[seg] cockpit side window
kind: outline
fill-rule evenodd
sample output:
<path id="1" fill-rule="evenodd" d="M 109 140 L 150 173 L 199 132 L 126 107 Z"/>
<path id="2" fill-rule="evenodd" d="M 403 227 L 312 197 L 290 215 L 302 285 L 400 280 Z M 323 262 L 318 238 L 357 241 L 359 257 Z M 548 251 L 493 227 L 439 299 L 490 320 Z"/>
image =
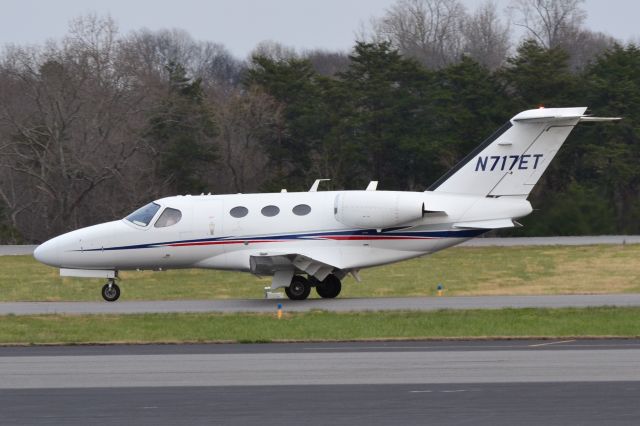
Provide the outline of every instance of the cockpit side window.
<path id="1" fill-rule="evenodd" d="M 173 208 L 166 208 L 155 223 L 154 227 L 158 228 L 167 227 L 175 224 L 179 222 L 182 216 L 181 211 Z"/>
<path id="2" fill-rule="evenodd" d="M 126 217 L 125 219 L 134 224 L 140 226 L 146 227 L 150 222 L 160 208 L 160 205 L 152 202 L 140 208 Z"/>

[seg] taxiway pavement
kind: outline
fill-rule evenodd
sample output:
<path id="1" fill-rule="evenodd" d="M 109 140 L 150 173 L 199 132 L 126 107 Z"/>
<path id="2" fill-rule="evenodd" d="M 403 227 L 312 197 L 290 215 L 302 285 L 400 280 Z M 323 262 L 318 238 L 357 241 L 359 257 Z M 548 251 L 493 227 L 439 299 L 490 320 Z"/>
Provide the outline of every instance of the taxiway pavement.
<path id="1" fill-rule="evenodd" d="M 194 313 L 215 312 L 222 313 L 245 312 L 274 312 L 280 303 L 286 311 L 302 312 L 320 309 L 333 312 L 403 310 L 430 311 L 442 309 L 489 309 L 512 308 L 549 308 L 611 306 L 627 307 L 640 306 L 640 294 L 606 294 L 602 295 L 555 295 L 533 296 L 475 296 L 388 298 L 358 298 L 308 299 L 304 301 L 293 301 L 286 299 L 245 299 L 182 301 L 119 301 L 111 303 L 105 302 L 0 302 L 0 315 L 73 314 L 130 314 L 153 313 L 175 313 L 190 312 Z"/>
<path id="2" fill-rule="evenodd" d="M 471 239 L 461 244 L 461 246 L 474 247 L 497 246 L 537 246 L 570 245 L 593 245 L 600 244 L 607 245 L 630 244 L 640 244 L 640 235 L 603 235 L 601 236 L 572 236 L 566 237 L 562 236 L 550 237 L 515 237 L 493 238 L 485 238 L 481 237 Z M 27 255 L 32 254 L 37 245 L 0 245 L 0 256 L 5 255 Z"/>
<path id="3" fill-rule="evenodd" d="M 138 424 L 143 425 L 196 424 L 306 424 L 310 425 L 455 424 L 491 425 L 528 424 L 638 424 L 640 418 L 640 340 L 515 341 L 276 344 L 254 345 L 177 345 L 42 347 L 18 347 L 0 348 L 0 419 L 7 424 Z"/>

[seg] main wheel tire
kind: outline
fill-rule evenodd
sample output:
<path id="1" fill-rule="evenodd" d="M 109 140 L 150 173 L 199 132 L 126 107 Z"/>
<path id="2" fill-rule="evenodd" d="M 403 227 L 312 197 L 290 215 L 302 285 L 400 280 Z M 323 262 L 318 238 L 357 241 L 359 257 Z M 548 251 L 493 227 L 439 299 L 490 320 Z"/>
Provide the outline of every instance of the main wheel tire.
<path id="1" fill-rule="evenodd" d="M 309 296 L 311 288 L 307 280 L 303 276 L 295 275 L 292 280 L 290 286 L 285 288 L 285 292 L 290 300 L 305 300 Z"/>
<path id="2" fill-rule="evenodd" d="M 325 298 L 335 298 L 340 294 L 341 290 L 341 282 L 334 274 L 330 274 L 323 281 L 319 282 L 316 286 L 316 291 L 320 297 Z"/>
<path id="3" fill-rule="evenodd" d="M 118 285 L 114 283 L 106 283 L 102 288 L 102 296 L 105 301 L 109 302 L 113 302 L 117 300 L 120 296 L 120 289 Z"/>

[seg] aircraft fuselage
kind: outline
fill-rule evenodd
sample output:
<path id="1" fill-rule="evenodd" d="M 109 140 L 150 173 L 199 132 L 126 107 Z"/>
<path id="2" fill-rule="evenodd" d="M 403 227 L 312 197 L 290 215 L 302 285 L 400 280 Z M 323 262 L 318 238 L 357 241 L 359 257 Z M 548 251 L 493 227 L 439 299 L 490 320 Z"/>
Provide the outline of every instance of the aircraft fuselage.
<path id="1" fill-rule="evenodd" d="M 60 268 L 129 270 L 138 269 L 206 268 L 251 271 L 251 256 L 259 257 L 300 253 L 347 271 L 380 265 L 431 253 L 451 246 L 483 233 L 488 229 L 467 229 L 453 224 L 460 222 L 470 222 L 522 217 L 532 211 L 529 202 L 521 199 L 503 199 L 424 192 L 361 191 L 311 192 L 185 196 L 167 197 L 155 202 L 159 207 L 147 225 L 136 224 L 126 219 L 101 224 L 73 231 L 50 240 L 37 248 L 36 257 L 43 262 Z M 181 211 L 181 219 L 176 224 L 159 228 L 154 225 L 166 207 Z M 352 210 L 355 216 L 364 216 L 366 221 L 350 227 L 340 215 L 343 208 Z M 338 206 L 342 198 L 355 197 L 356 205 Z M 232 217 L 232 209 L 246 208 L 246 216 Z M 399 210 L 406 209 L 409 218 L 415 213 L 415 219 L 404 222 Z M 397 208 L 393 204 L 400 196 L 406 205 Z M 368 200 L 373 201 L 366 206 L 359 210 L 358 202 L 364 203 Z M 376 214 L 384 217 L 377 223 Z"/>

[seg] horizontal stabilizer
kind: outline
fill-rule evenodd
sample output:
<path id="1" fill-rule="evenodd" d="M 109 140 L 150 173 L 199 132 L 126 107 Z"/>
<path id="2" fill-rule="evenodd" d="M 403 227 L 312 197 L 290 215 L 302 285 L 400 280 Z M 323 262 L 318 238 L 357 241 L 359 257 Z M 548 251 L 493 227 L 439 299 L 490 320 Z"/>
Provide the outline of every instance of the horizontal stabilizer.
<path id="1" fill-rule="evenodd" d="M 558 121 L 562 121 L 579 119 L 584 116 L 583 114 L 586 108 L 541 108 L 524 111 L 512 118 L 512 122 L 523 123 L 552 123 Z"/>
<path id="2" fill-rule="evenodd" d="M 465 229 L 492 229 L 509 228 L 516 227 L 516 225 L 512 219 L 494 219 L 490 220 L 467 222 L 462 222 L 452 224 L 454 228 Z"/>
<path id="3" fill-rule="evenodd" d="M 583 116 L 581 117 L 580 118 L 580 122 L 605 122 L 618 121 L 622 119 L 621 117 L 603 117 L 587 116 Z"/>

